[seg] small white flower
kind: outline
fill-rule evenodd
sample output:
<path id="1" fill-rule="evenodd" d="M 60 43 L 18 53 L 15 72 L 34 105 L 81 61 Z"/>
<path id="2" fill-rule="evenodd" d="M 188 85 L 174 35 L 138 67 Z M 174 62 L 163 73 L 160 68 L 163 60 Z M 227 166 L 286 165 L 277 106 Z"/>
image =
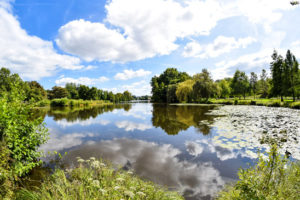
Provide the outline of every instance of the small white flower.
<path id="1" fill-rule="evenodd" d="M 120 178 L 116 178 L 116 180 L 121 182 L 125 180 L 126 179 Z"/>
<path id="2" fill-rule="evenodd" d="M 100 186 L 100 184 L 99 180 L 93 180 L 92 185 L 98 187 Z"/>
<path id="3" fill-rule="evenodd" d="M 140 191 L 136 193 L 141 196 L 145 196 L 146 194 Z"/>

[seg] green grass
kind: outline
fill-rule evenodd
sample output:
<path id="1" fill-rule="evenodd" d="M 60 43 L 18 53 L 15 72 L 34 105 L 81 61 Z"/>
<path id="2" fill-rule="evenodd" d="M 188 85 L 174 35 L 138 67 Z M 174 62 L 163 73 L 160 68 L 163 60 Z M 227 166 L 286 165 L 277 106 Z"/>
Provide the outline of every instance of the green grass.
<path id="1" fill-rule="evenodd" d="M 78 161 L 80 163 L 78 167 L 72 170 L 67 170 L 65 171 L 58 169 L 38 187 L 34 190 L 23 189 L 18 192 L 15 199 L 34 200 L 71 200 L 78 199 L 92 200 L 96 199 L 115 200 L 119 200 L 124 199 L 129 200 L 152 200 L 156 199 L 165 200 L 183 200 L 183 197 L 176 192 L 169 191 L 165 188 L 156 185 L 151 182 L 145 181 L 136 176 L 130 171 L 124 171 L 119 169 L 115 169 L 110 165 L 94 158 L 85 161 L 79 158 Z"/>
<path id="2" fill-rule="evenodd" d="M 246 98 L 245 100 L 243 99 L 237 99 L 230 98 L 226 99 L 209 99 L 208 103 L 215 104 L 234 105 L 255 105 L 259 106 L 278 107 L 288 107 L 296 109 L 300 109 L 300 101 L 294 102 L 293 101 L 289 99 L 285 99 L 284 102 L 282 102 L 278 99 L 254 99 Z"/>
<path id="3" fill-rule="evenodd" d="M 240 180 L 233 185 L 228 185 L 219 195 L 218 200 L 263 200 L 296 200 L 300 199 L 300 163 L 292 162 L 287 159 L 282 157 L 277 151 L 277 147 L 273 146 L 266 161 L 261 155 L 258 162 L 255 166 L 245 170 L 241 169 L 238 174 Z"/>

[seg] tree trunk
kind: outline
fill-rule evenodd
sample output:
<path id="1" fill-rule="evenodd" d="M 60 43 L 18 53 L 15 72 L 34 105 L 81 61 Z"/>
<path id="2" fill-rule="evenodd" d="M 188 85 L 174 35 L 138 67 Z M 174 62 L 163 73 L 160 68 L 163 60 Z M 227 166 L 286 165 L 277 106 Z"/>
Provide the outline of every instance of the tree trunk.
<path id="1" fill-rule="evenodd" d="M 283 102 L 283 96 L 281 94 L 281 102 Z"/>

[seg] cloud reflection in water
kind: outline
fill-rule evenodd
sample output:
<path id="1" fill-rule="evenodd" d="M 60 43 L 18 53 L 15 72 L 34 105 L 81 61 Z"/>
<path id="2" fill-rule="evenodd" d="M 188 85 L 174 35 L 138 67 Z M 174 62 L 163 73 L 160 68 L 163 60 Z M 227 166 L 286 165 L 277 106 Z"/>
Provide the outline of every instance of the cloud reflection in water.
<path id="1" fill-rule="evenodd" d="M 132 169 L 140 176 L 146 178 L 159 184 L 168 186 L 168 187 L 180 190 L 186 197 L 197 198 L 214 196 L 219 189 L 224 185 L 224 182 L 220 176 L 219 171 L 214 168 L 211 163 L 198 163 L 198 164 L 183 160 L 179 160 L 178 155 L 181 154 L 181 150 L 175 148 L 169 144 L 158 145 L 156 143 L 133 139 L 122 138 L 120 139 L 106 140 L 96 143 L 86 144 L 75 150 L 69 152 L 65 159 L 66 162 L 71 163 L 75 161 L 77 156 L 79 156 L 86 159 L 92 156 L 99 157 L 109 160 L 118 165 L 125 166 Z"/>

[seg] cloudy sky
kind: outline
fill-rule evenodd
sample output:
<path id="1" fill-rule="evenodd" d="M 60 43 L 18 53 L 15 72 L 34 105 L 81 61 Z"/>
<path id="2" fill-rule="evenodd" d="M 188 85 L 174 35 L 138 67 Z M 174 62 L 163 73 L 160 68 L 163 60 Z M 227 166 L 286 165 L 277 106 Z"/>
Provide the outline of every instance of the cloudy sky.
<path id="1" fill-rule="evenodd" d="M 252 71 L 259 73 L 263 68 L 269 69 L 270 56 L 274 48 L 284 55 L 288 48 L 300 59 L 300 6 L 291 6 L 288 0 L 87 0 L 0 0 L 0 65 L 9 68 L 12 72 L 20 74 L 24 80 L 37 80 L 47 89 L 57 85 L 63 85 L 67 82 L 74 82 L 118 92 L 128 90 L 136 95 L 150 94 L 150 87 L 149 83 L 152 76 L 159 74 L 169 67 L 174 67 L 192 74 L 200 72 L 202 68 L 207 68 L 215 79 L 231 76 L 237 68 L 248 73 Z"/>

